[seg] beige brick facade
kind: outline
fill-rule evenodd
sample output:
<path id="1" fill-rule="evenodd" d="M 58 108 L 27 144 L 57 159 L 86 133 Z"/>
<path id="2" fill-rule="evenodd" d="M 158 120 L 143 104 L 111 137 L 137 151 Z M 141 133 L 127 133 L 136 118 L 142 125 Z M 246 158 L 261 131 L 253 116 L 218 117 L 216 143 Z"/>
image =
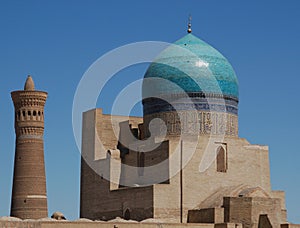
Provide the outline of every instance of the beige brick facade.
<path id="1" fill-rule="evenodd" d="M 142 161 L 143 169 L 133 169 L 141 166 L 140 155 L 144 145 L 133 137 L 126 135 L 126 126 L 138 138 L 142 138 L 142 132 L 138 130 L 142 123 L 142 118 L 103 115 L 101 109 L 94 109 L 83 114 L 82 166 L 81 171 L 81 204 L 80 215 L 85 218 L 107 220 L 117 217 L 129 218 L 140 221 L 150 217 L 167 222 L 184 223 L 190 222 L 207 223 L 243 223 L 245 228 L 258 226 L 260 216 L 266 214 L 274 227 L 280 227 L 280 224 L 286 223 L 286 211 L 283 191 L 271 191 L 268 150 L 267 146 L 252 145 L 245 139 L 227 136 L 223 137 L 216 136 L 202 135 L 196 141 L 190 137 L 169 137 L 150 152 L 145 153 Z M 220 172 L 216 158 L 221 146 L 224 150 L 224 154 L 221 160 L 226 163 Z M 123 138 L 129 147 L 125 147 L 118 142 L 118 137 Z M 118 126 L 114 134 L 111 125 Z M 160 140 L 155 138 L 153 144 Z M 100 137 L 96 140 L 95 133 Z M 116 121 L 111 124 L 110 119 Z M 150 169 L 153 165 L 156 169 Z M 161 177 L 156 179 L 150 177 Z M 113 180 L 112 184 L 109 180 Z"/>

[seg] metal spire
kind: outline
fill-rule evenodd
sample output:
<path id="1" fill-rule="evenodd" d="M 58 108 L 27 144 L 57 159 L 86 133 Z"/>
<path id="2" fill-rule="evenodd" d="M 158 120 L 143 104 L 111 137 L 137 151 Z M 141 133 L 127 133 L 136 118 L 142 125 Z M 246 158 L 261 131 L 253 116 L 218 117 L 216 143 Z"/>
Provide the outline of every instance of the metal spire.
<path id="1" fill-rule="evenodd" d="M 188 20 L 188 28 L 187 32 L 190 33 L 192 32 L 191 25 L 192 17 L 190 13 Z"/>

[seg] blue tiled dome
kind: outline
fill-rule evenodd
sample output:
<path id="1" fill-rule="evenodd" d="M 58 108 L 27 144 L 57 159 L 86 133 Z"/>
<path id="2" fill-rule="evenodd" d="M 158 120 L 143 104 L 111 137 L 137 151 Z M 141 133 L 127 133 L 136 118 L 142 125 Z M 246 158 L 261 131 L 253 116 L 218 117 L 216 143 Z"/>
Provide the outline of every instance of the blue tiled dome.
<path id="1" fill-rule="evenodd" d="M 233 98 L 238 99 L 238 80 L 232 67 L 225 57 L 219 52 L 211 46 L 193 35 L 189 33 L 164 50 L 159 55 L 150 65 L 144 77 L 146 79 L 151 77 L 165 79 L 174 83 L 156 83 L 155 86 L 151 85 L 151 87 L 144 79 L 143 90 L 143 98 L 147 97 L 150 88 L 152 95 L 154 89 L 156 94 L 173 94 L 185 92 L 188 93 L 195 93 L 202 92 L 206 94 L 224 95 Z"/>

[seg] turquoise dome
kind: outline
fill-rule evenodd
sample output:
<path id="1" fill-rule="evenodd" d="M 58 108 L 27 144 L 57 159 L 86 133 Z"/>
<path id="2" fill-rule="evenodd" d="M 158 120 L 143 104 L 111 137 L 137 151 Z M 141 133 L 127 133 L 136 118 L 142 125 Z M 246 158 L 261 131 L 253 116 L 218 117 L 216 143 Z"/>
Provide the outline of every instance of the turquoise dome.
<path id="1" fill-rule="evenodd" d="M 147 70 L 144 77 L 145 79 L 154 77 L 167 80 L 173 83 L 156 83 L 155 86 L 151 85 L 144 80 L 143 89 L 143 98 L 145 98 L 155 90 L 155 94 L 173 94 L 185 92 L 188 93 L 196 93 L 213 94 L 213 95 L 230 97 L 238 100 L 238 80 L 232 67 L 226 58 L 219 52 L 211 46 L 195 36 L 189 33 L 164 50 L 158 56 L 151 64 Z M 148 93 L 149 89 L 153 91 Z"/>

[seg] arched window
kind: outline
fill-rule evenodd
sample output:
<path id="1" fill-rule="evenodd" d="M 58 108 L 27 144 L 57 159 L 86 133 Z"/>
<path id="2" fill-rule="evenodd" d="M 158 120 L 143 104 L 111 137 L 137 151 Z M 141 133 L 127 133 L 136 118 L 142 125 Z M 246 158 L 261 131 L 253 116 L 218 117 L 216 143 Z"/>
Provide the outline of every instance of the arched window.
<path id="1" fill-rule="evenodd" d="M 126 220 L 130 220 L 130 213 L 129 209 L 126 209 L 125 213 L 124 214 L 124 219 Z"/>
<path id="2" fill-rule="evenodd" d="M 227 170 L 227 154 L 225 150 L 221 145 L 217 150 L 216 162 L 217 168 L 217 172 L 226 172 Z"/>

